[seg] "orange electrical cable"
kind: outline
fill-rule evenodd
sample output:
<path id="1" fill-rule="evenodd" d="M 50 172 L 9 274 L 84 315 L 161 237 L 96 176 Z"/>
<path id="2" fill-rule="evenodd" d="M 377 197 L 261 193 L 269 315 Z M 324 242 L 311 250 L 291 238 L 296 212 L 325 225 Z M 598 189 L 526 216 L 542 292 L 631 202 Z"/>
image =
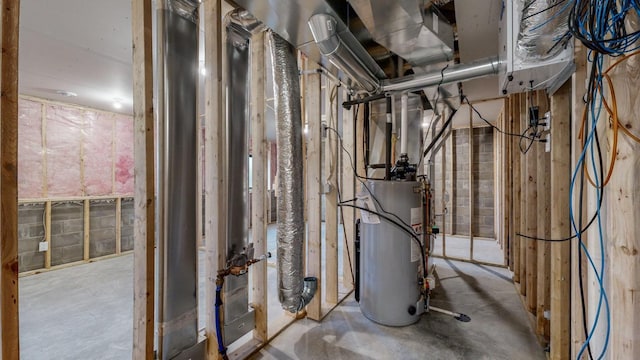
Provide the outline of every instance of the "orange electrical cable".
<path id="1" fill-rule="evenodd" d="M 605 97 L 602 98 L 604 106 L 609 116 L 609 120 L 611 124 L 613 135 L 613 139 L 611 151 L 611 158 L 609 168 L 605 179 L 600 187 L 597 186 L 589 174 L 586 162 L 583 162 L 583 170 L 589 182 L 596 188 L 605 187 L 611 178 L 615 164 L 617 156 L 618 130 L 622 129 L 623 132 L 633 140 L 640 143 L 640 138 L 633 134 L 625 127 L 620 124 L 618 113 L 615 91 L 612 80 L 608 73 L 621 63 L 636 55 L 640 54 L 640 49 L 628 55 L 622 57 L 609 66 L 603 75 L 609 86 L 609 91 L 611 96 L 612 106 L 609 106 L 609 104 Z M 583 112 L 582 121 L 578 138 L 582 139 L 587 120 L 587 108 L 586 105 Z M 599 92 L 604 90 L 600 87 Z"/>

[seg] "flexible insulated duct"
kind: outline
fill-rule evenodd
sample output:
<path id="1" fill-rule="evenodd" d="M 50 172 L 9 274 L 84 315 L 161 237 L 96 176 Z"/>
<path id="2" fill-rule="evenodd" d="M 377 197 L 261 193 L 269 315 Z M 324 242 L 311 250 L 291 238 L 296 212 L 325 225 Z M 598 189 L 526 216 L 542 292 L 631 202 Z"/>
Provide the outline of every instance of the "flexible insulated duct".
<path id="1" fill-rule="evenodd" d="M 269 37 L 270 41 L 275 100 L 278 154 L 278 184 L 277 211 L 278 217 L 277 240 L 278 296 L 284 310 L 294 313 L 302 310 L 314 296 L 318 281 L 314 278 L 303 278 L 303 247 L 305 236 L 303 180 L 302 133 L 299 75 L 295 48 L 277 34 L 271 32 Z"/>
<path id="2" fill-rule="evenodd" d="M 566 43 L 570 38 L 567 34 L 568 32 L 568 21 L 570 2 L 566 2 L 555 0 L 520 0 L 522 8 L 520 27 L 516 48 L 517 55 L 520 60 L 524 62 L 534 62 L 548 59 L 553 57 L 563 50 Z"/>

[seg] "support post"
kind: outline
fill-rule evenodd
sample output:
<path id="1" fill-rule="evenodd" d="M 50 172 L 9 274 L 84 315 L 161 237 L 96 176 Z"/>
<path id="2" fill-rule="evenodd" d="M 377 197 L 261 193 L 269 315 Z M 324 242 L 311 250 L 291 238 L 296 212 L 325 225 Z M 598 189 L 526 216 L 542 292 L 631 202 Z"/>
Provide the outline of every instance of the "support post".
<path id="1" fill-rule="evenodd" d="M 0 190 L 0 332 L 1 359 L 19 359 L 19 313 L 18 290 L 18 188 L 17 184 L 18 172 L 18 58 L 20 1 L 1 0 L 1 18 L 0 45 L 2 49 L 0 56 Z"/>
<path id="2" fill-rule="evenodd" d="M 306 101 L 306 119 L 309 129 L 306 141 L 307 145 L 307 167 L 306 180 L 307 200 L 309 212 L 308 216 L 307 255 L 307 275 L 316 277 L 318 286 L 317 295 L 322 293 L 322 217 L 321 208 L 322 164 L 321 159 L 322 137 L 322 124 L 320 120 L 322 111 L 320 99 L 321 95 L 321 76 L 317 74 L 308 77 L 303 90 Z M 314 296 L 307 307 L 307 315 L 310 319 L 318 321 L 322 320 L 322 296 Z M 313 62 L 309 61 L 307 70 L 315 70 L 318 66 Z"/>
<path id="3" fill-rule="evenodd" d="M 86 198 L 83 202 L 83 260 L 88 261 L 90 257 L 90 200 Z"/>
<path id="4" fill-rule="evenodd" d="M 529 202 L 528 195 L 528 186 L 527 159 L 523 151 L 520 151 L 520 199 L 520 203 L 516 206 L 520 206 L 520 224 L 519 231 L 522 233 L 527 233 L 527 203 Z M 528 243 L 525 238 L 519 237 L 521 245 L 520 248 L 520 294 L 524 296 L 528 296 L 527 289 L 528 291 L 529 272 L 527 259 Z M 519 115 L 520 133 L 522 133 L 527 129 L 528 117 L 526 94 L 522 93 L 519 97 Z M 525 139 L 519 138 L 518 141 L 522 140 L 524 146 L 528 145 Z"/>
<path id="5" fill-rule="evenodd" d="M 134 161 L 135 165 L 134 190 L 134 294 L 133 359 L 154 359 L 154 297 L 155 291 L 154 260 L 155 219 L 154 180 L 154 118 L 153 95 L 152 24 L 152 0 L 132 0 L 133 77 L 134 143 Z"/>
<path id="6" fill-rule="evenodd" d="M 337 134 L 329 129 L 325 143 L 325 160 L 327 172 L 325 175 L 327 176 L 326 181 L 330 187 L 329 191 L 325 194 L 326 204 L 325 226 L 326 240 L 326 301 L 333 304 L 338 303 L 338 214 L 337 201 L 338 203 L 337 190 L 338 169 L 337 156 L 338 146 Z M 335 99 L 331 99 L 333 83 L 327 80 L 326 95 L 327 102 L 326 115 L 328 126 L 337 130 L 337 114 L 338 104 L 336 91 Z"/>
<path id="7" fill-rule="evenodd" d="M 121 197 L 117 197 L 115 201 L 115 230 L 116 242 L 115 247 L 116 245 L 116 251 L 115 249 L 116 254 L 121 254 L 121 236 L 122 232 L 121 207 L 122 198 Z"/>
<path id="8" fill-rule="evenodd" d="M 521 284 L 521 255 L 520 251 L 522 239 L 516 235 L 520 230 L 521 208 L 520 209 L 521 197 L 521 185 L 520 181 L 521 173 L 521 159 L 519 147 L 519 138 L 511 138 L 511 167 L 510 178 L 512 189 L 512 195 L 511 212 L 512 216 L 511 223 L 510 235 L 513 245 L 513 262 L 514 282 Z M 515 94 L 510 97 L 511 104 L 510 109 L 510 127 L 511 133 L 515 133 L 519 134 L 521 131 L 519 116 L 520 108 L 520 94 Z"/>
<path id="9" fill-rule="evenodd" d="M 47 249 L 45 253 L 45 269 L 51 269 L 51 255 L 52 251 L 51 234 L 51 201 L 45 201 L 45 240 L 47 243 Z"/>
<path id="10" fill-rule="evenodd" d="M 265 32 L 261 32 L 252 36 L 250 43 L 251 47 L 251 120 L 252 178 L 251 194 L 252 198 L 251 215 L 251 223 L 252 241 L 257 255 L 267 254 L 267 246 L 266 192 L 267 184 L 267 143 L 265 133 Z M 268 339 L 267 326 L 268 322 L 267 299 L 267 261 L 263 261 L 253 265 L 251 269 L 252 275 L 252 295 L 256 326 L 253 337 L 264 344 Z"/>
<path id="11" fill-rule="evenodd" d="M 535 233 L 537 237 L 546 239 L 550 238 L 550 210 L 551 202 L 550 179 L 551 166 L 550 163 L 550 153 L 546 152 L 546 144 L 540 142 L 537 147 L 537 232 Z M 544 317 L 544 312 L 550 310 L 550 266 L 551 261 L 550 252 L 551 243 L 547 242 L 537 242 L 537 267 L 538 271 L 537 284 L 537 308 L 536 312 L 537 322 L 537 333 L 547 338 L 549 335 L 549 321 Z M 544 92 L 537 92 L 538 99 L 539 113 L 541 118 L 548 110 L 548 98 Z M 542 138 L 547 138 L 545 133 Z"/>
<path id="12" fill-rule="evenodd" d="M 530 236 L 537 235 L 537 219 L 539 215 L 537 207 L 537 178 L 538 176 L 537 167 L 539 143 L 535 141 L 531 146 L 530 151 L 525 155 L 527 171 L 526 182 L 526 198 L 525 202 L 526 208 L 526 229 L 524 233 Z M 525 239 L 527 245 L 526 258 L 526 271 L 527 277 L 526 284 L 527 306 L 529 311 L 535 315 L 537 307 L 537 280 L 538 274 L 537 263 L 538 259 L 537 252 L 537 240 Z M 534 105 L 530 101 L 527 101 L 525 122 L 528 123 L 529 117 L 529 108 Z M 530 132 L 536 131 L 532 128 Z M 529 97 L 534 97 L 531 93 Z"/>
<path id="13" fill-rule="evenodd" d="M 569 194 L 571 171 L 571 113 L 571 83 L 567 82 L 551 97 L 551 112 L 552 116 L 551 131 L 551 195 L 554 200 L 551 206 L 551 237 L 555 239 L 564 238 L 570 236 L 569 209 L 570 199 Z M 570 342 L 571 338 L 570 327 L 571 304 L 570 299 L 570 242 L 553 242 L 551 246 L 551 297 L 550 311 L 551 315 L 550 326 L 550 359 L 564 360 L 570 358 Z"/>
<path id="14" fill-rule="evenodd" d="M 349 110 L 343 110 L 342 133 L 342 145 L 338 147 L 340 154 L 342 169 L 342 184 L 340 188 L 342 200 L 355 198 L 355 176 L 352 161 L 346 153 L 342 149 L 343 146 L 347 150 L 349 154 L 353 154 L 355 149 L 355 123 L 353 107 Z M 354 258 L 355 254 L 354 249 L 355 225 L 355 208 L 343 207 L 339 209 L 343 215 L 344 243 L 343 254 L 343 285 L 348 288 L 353 288 L 354 282 L 353 274 Z M 343 90 L 344 95 L 343 99 L 346 99 L 347 90 Z"/>
<path id="15" fill-rule="evenodd" d="M 224 140 L 225 132 L 222 85 L 222 0 L 206 0 L 203 5 L 203 18 L 205 29 L 205 67 L 208 71 L 205 80 L 205 96 L 207 100 L 205 104 L 205 166 L 206 186 L 204 190 L 205 200 L 205 267 L 206 271 L 205 286 L 207 309 L 205 334 L 207 338 L 207 359 L 218 359 L 218 353 L 216 343 L 216 326 L 213 306 L 216 296 L 216 273 L 224 265 L 226 225 L 225 205 L 223 199 L 226 187 L 224 150 L 226 146 Z"/>

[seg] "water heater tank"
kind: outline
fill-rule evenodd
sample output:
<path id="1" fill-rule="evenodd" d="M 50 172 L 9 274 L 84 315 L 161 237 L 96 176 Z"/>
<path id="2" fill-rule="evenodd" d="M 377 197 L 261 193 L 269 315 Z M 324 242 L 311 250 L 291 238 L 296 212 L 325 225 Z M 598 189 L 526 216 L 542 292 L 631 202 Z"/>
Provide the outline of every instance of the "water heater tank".
<path id="1" fill-rule="evenodd" d="M 418 320 L 424 309 L 418 281 L 422 255 L 420 248 L 407 232 L 381 217 L 377 224 L 375 219 L 367 219 L 364 215 L 361 227 L 360 262 L 360 308 L 363 314 L 372 321 L 389 326 L 403 326 L 411 324 Z M 374 198 L 379 201 L 386 212 L 396 215 L 406 223 L 419 230 L 422 224 L 422 216 L 420 182 L 387 181 L 369 180 L 367 186 Z M 393 215 L 385 214 L 378 204 L 373 201 L 377 211 L 397 220 Z M 363 189 L 365 194 L 368 189 Z"/>

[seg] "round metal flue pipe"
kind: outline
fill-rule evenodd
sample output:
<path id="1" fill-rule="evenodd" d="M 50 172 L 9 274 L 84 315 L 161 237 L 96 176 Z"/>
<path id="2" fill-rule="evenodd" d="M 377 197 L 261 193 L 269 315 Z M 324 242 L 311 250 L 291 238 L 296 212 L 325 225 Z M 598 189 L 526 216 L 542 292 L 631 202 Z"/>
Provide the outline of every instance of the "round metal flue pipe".
<path id="1" fill-rule="evenodd" d="M 498 74 L 500 67 L 500 61 L 495 58 L 491 58 L 473 62 L 469 64 L 452 66 L 441 72 L 440 70 L 425 74 L 412 75 L 383 81 L 381 89 L 383 92 L 410 91 L 438 85 L 474 79 L 486 76 Z"/>

